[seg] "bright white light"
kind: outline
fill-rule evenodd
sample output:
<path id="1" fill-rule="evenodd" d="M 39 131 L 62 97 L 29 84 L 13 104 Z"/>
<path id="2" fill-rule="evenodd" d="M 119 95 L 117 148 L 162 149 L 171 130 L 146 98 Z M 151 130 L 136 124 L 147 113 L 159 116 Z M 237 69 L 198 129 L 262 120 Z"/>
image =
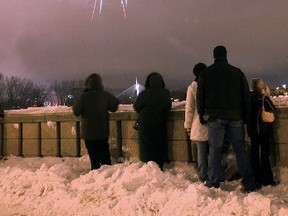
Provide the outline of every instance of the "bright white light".
<path id="1" fill-rule="evenodd" d="M 285 90 L 287 86 L 286 85 L 286 84 L 283 84 L 282 86 Z"/>
<path id="2" fill-rule="evenodd" d="M 138 81 L 136 77 L 136 83 L 135 88 L 136 86 L 136 91 L 137 97 L 139 95 L 140 91 L 140 83 L 139 85 Z"/>

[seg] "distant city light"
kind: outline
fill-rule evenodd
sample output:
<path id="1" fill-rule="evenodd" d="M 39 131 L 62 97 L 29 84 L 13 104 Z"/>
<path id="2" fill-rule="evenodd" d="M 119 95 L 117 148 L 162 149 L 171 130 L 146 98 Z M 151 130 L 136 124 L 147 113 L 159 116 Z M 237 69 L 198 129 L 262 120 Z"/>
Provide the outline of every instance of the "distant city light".
<path id="1" fill-rule="evenodd" d="M 285 90 L 287 86 L 286 85 L 286 84 L 283 84 L 282 86 Z"/>

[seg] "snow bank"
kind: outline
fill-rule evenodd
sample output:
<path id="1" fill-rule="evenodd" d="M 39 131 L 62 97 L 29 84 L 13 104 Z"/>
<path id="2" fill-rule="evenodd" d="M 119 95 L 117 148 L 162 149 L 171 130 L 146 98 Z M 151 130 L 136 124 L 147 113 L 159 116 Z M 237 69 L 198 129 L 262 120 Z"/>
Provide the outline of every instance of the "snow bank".
<path id="1" fill-rule="evenodd" d="M 87 155 L 80 158 L 25 158 L 11 157 L 7 160 L 0 163 L 0 195 L 2 199 L 0 206 L 1 215 L 66 215 L 120 215 L 130 216 L 141 215 L 161 215 L 165 216 L 174 215 L 248 215 L 288 215 L 288 186 L 287 181 L 276 187 L 266 187 L 257 192 L 246 194 L 240 192 L 240 181 L 226 182 L 221 185 L 221 189 L 209 189 L 199 182 L 192 166 L 185 163 L 177 163 L 166 165 L 165 172 L 161 172 L 157 165 L 151 162 L 147 164 L 140 162 L 127 162 L 110 166 L 102 166 L 100 170 L 89 171 L 89 161 Z M 281 169 L 282 174 L 288 175 L 288 169 Z"/>
<path id="2" fill-rule="evenodd" d="M 31 114 L 35 115 L 40 114 L 47 114 L 72 113 L 72 109 L 71 107 L 63 106 L 49 106 L 45 107 L 30 107 L 26 109 L 9 110 L 5 111 L 5 114 L 24 114 L 31 115 Z M 134 112 L 133 105 L 127 105 L 121 104 L 120 106 L 119 104 L 118 112 Z M 184 109 L 185 107 L 185 101 L 181 101 L 183 102 L 173 102 L 172 105 L 172 109 Z"/>
<path id="3" fill-rule="evenodd" d="M 9 110 L 5 111 L 5 114 L 42 114 L 47 113 L 45 114 L 66 113 L 72 113 L 72 109 L 71 107 L 63 106 L 49 106 L 47 107 L 30 107 L 26 109 L 14 110 Z M 280 107 L 288 107 L 288 96 L 284 96 L 286 97 L 275 97 L 271 98 L 275 106 Z M 129 105 L 121 104 L 120 106 L 119 104 L 118 112 L 134 112 L 133 105 Z M 172 110 L 181 110 L 185 109 L 185 104 L 186 104 L 185 100 L 180 102 L 173 102 L 172 105 Z"/>

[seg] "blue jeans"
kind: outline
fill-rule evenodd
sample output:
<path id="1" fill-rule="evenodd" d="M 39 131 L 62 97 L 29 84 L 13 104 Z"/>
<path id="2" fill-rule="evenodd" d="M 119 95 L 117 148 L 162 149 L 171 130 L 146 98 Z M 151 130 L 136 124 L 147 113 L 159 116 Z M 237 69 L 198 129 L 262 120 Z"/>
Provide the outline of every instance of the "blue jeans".
<path id="1" fill-rule="evenodd" d="M 221 163 L 222 149 L 224 141 L 225 140 L 231 144 L 235 153 L 237 162 L 241 176 L 243 177 L 242 182 L 244 189 L 252 188 L 255 183 L 255 178 L 252 169 L 250 161 L 245 151 L 244 132 L 243 120 L 234 121 L 215 119 L 215 120 L 208 122 L 209 149 L 208 166 L 208 179 L 206 183 L 207 187 L 214 187 L 218 188 L 220 185 L 220 180 L 222 168 Z"/>
<path id="2" fill-rule="evenodd" d="M 208 152 L 209 150 L 208 141 L 196 141 L 197 147 L 197 157 L 198 171 L 198 175 L 201 181 L 206 181 L 208 177 L 207 173 L 208 171 Z"/>

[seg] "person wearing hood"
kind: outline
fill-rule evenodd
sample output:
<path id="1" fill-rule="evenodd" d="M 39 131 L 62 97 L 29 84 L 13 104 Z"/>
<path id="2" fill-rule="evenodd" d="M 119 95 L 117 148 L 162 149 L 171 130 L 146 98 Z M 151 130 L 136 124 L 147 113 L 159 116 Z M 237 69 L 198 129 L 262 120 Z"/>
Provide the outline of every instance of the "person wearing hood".
<path id="1" fill-rule="evenodd" d="M 208 178 L 205 184 L 208 187 L 220 188 L 221 172 L 222 168 L 221 159 L 223 145 L 225 140 L 231 144 L 235 153 L 238 167 L 242 178 L 243 192 L 249 192 L 256 191 L 262 187 L 256 182 L 249 158 L 245 151 L 244 130 L 244 123 L 246 123 L 250 109 L 250 93 L 248 83 L 244 73 L 239 69 L 229 64 L 227 60 L 227 49 L 223 46 L 216 46 L 213 51 L 213 55 L 215 60 L 213 64 L 202 71 L 198 80 L 197 97 L 197 105 L 199 117 L 199 121 L 203 124 L 208 124 L 208 137 L 209 145 L 208 168 Z M 208 116 L 208 121 L 206 121 L 205 116 Z"/>
<path id="2" fill-rule="evenodd" d="M 134 104 L 134 108 L 137 113 L 139 113 L 138 121 L 139 127 L 140 147 L 139 145 L 140 156 L 140 160 L 144 162 L 153 161 L 157 163 L 163 171 L 163 162 L 168 158 L 167 154 L 168 154 L 166 139 L 166 120 L 168 116 L 169 112 L 171 108 L 171 96 L 169 91 L 165 89 L 165 85 L 164 81 L 162 77 L 159 73 L 154 72 L 147 76 L 145 86 L 145 90 L 140 93 L 137 99 Z"/>
<path id="3" fill-rule="evenodd" d="M 100 168 L 100 166 L 104 164 L 111 165 L 111 161 L 108 141 L 109 131 L 109 111 L 112 112 L 118 111 L 117 110 L 119 102 L 113 95 L 103 90 L 102 78 L 98 74 L 92 73 L 86 80 L 85 85 L 85 89 L 81 96 L 76 99 L 74 104 L 72 108 L 73 112 L 76 116 L 81 116 L 81 136 L 85 141 L 85 145 L 87 149 L 89 156 L 91 164 L 91 170 Z"/>

